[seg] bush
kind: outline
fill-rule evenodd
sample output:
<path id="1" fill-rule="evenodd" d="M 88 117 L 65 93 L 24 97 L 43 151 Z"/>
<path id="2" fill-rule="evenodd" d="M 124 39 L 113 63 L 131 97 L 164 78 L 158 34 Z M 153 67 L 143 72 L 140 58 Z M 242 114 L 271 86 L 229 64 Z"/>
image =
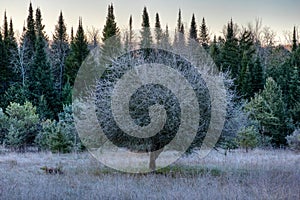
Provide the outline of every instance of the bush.
<path id="1" fill-rule="evenodd" d="M 24 149 L 28 145 L 33 145 L 36 136 L 39 130 L 39 117 L 36 113 L 36 108 L 29 102 L 25 102 L 23 106 L 17 103 L 10 103 L 6 110 L 7 118 L 8 133 L 5 135 L 4 142 L 6 145 L 16 150 Z"/>
<path id="2" fill-rule="evenodd" d="M 7 133 L 7 118 L 2 109 L 1 107 L 0 110 L 0 144 L 2 144 L 4 140 L 4 138 Z"/>
<path id="3" fill-rule="evenodd" d="M 255 130 L 254 126 L 250 126 L 242 129 L 238 132 L 237 138 L 237 142 L 241 148 L 245 148 L 247 153 L 248 151 L 248 149 L 251 148 L 251 149 L 257 147 L 257 146 L 259 143 L 259 135 L 257 131 Z"/>
<path id="4" fill-rule="evenodd" d="M 291 149 L 295 151 L 300 151 L 300 129 L 296 129 L 292 134 L 287 136 L 286 139 L 290 148 Z"/>

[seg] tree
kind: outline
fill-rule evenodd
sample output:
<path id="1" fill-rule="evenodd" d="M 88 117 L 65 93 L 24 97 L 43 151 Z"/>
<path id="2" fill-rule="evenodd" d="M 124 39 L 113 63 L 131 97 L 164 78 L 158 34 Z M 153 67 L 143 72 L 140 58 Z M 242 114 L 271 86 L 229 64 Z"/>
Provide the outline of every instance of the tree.
<path id="1" fill-rule="evenodd" d="M 160 22 L 159 15 L 160 14 L 156 13 L 155 22 L 155 34 L 156 44 L 159 45 L 161 41 L 162 37 L 162 31 Z"/>
<path id="2" fill-rule="evenodd" d="M 42 16 L 40 8 L 37 8 L 36 11 L 35 27 L 36 35 L 37 37 L 41 37 L 45 40 L 48 41 L 48 38 L 44 29 L 45 27 L 46 26 L 42 24 Z"/>
<path id="3" fill-rule="evenodd" d="M 65 71 L 65 62 L 70 50 L 68 42 L 68 36 L 66 31 L 66 27 L 63 16 L 62 12 L 61 10 L 59 17 L 57 25 L 55 26 L 55 30 L 53 36 L 53 41 L 51 45 L 51 51 L 52 71 L 53 75 L 54 87 L 58 96 L 59 101 L 62 102 L 63 100 L 62 94 L 63 88 L 65 84 L 63 79 Z"/>
<path id="4" fill-rule="evenodd" d="M 165 49 L 170 49 L 171 47 L 170 38 L 169 34 L 168 25 L 166 25 L 166 28 L 162 36 L 161 43 L 162 48 Z"/>
<path id="5" fill-rule="evenodd" d="M 134 34 L 132 24 L 132 17 L 130 14 L 129 23 L 129 30 L 125 32 L 125 43 L 124 45 L 125 51 L 131 50 L 133 47 L 133 42 Z"/>
<path id="6" fill-rule="evenodd" d="M 208 29 L 206 25 L 205 18 L 203 17 L 201 26 L 200 27 L 200 32 L 199 41 L 202 46 L 205 50 L 208 50 L 209 46 L 209 36 Z"/>
<path id="7" fill-rule="evenodd" d="M 36 37 L 35 26 L 35 22 L 33 16 L 33 12 L 32 5 L 30 2 L 29 9 L 29 13 L 27 19 L 27 26 L 25 30 L 25 33 L 22 39 L 22 43 L 26 43 L 27 48 L 26 48 L 28 53 L 27 58 L 27 59 L 31 60 L 34 53 L 35 47 Z"/>
<path id="8" fill-rule="evenodd" d="M 109 38 L 113 36 L 118 36 L 119 34 L 119 29 L 115 21 L 115 17 L 113 11 L 113 4 L 112 4 L 108 6 L 108 13 L 106 19 L 106 24 L 104 25 L 103 32 L 103 36 L 102 38 L 103 42 Z"/>
<path id="9" fill-rule="evenodd" d="M 192 40 L 198 41 L 197 35 L 197 31 L 198 32 L 196 23 L 194 14 L 193 13 L 190 27 L 189 35 L 189 39 Z"/>
<path id="10" fill-rule="evenodd" d="M 256 147 L 258 145 L 259 141 L 259 133 L 255 130 L 254 126 L 249 126 L 251 127 L 246 127 L 239 131 L 237 135 L 237 141 L 240 147 L 245 148 L 246 150 L 247 153 L 250 147 L 251 149 Z"/>
<path id="11" fill-rule="evenodd" d="M 29 145 L 33 145 L 34 143 L 35 136 L 37 135 L 38 131 L 39 117 L 37 113 L 36 112 L 36 107 L 34 107 L 31 103 L 27 102 L 26 102 L 22 105 L 21 105 L 17 103 L 12 103 L 7 107 L 6 112 L 7 116 L 8 132 L 6 136 L 5 137 L 5 144 L 14 149 L 19 150 L 24 150 L 25 147 Z"/>
<path id="12" fill-rule="evenodd" d="M 272 142 L 274 146 L 286 145 L 286 141 L 285 138 L 288 133 L 288 128 L 286 113 L 286 106 L 283 100 L 281 88 L 277 84 L 271 77 L 266 80 L 266 84 L 263 91 L 258 94 L 257 93 L 246 106 L 245 108 L 249 113 L 249 117 L 253 120 L 258 121 L 260 129 L 260 133 L 264 136 L 269 136 L 272 138 Z"/>
<path id="13" fill-rule="evenodd" d="M 217 42 L 216 35 L 214 35 L 214 38 L 212 43 L 210 47 L 210 55 L 212 58 L 214 62 L 220 71 L 220 48 Z"/>
<path id="14" fill-rule="evenodd" d="M 142 28 L 140 32 L 141 36 L 140 47 L 143 48 L 147 48 L 151 47 L 152 41 L 152 39 L 150 27 L 149 15 L 148 14 L 147 9 L 145 6 L 143 10 L 142 21 Z"/>
<path id="15" fill-rule="evenodd" d="M 85 59 L 89 52 L 88 48 L 88 44 L 84 31 L 82 24 L 82 20 L 80 17 L 78 27 L 75 38 L 74 38 L 72 43 L 71 41 L 71 48 L 70 53 L 67 58 L 66 61 L 65 71 L 64 75 L 65 75 L 64 79 L 65 83 L 69 81 L 70 85 L 73 86 L 77 73 L 82 63 Z"/>
<path id="16" fill-rule="evenodd" d="M 265 79 L 264 70 L 260 60 L 259 56 L 256 56 L 256 57 L 253 68 L 252 73 L 252 87 L 253 93 L 257 93 L 262 90 L 263 90 L 265 82 Z"/>
<path id="17" fill-rule="evenodd" d="M 240 69 L 240 58 L 239 53 L 238 40 L 235 36 L 234 31 L 234 25 L 232 19 L 231 20 L 227 25 L 226 40 L 223 47 L 221 52 L 222 68 L 223 71 L 230 71 L 231 75 L 232 78 L 235 79 L 235 85 L 237 85 L 238 77 Z"/>
<path id="18" fill-rule="evenodd" d="M 292 48 L 292 52 L 295 52 L 297 49 L 297 43 L 296 32 L 296 28 L 294 25 L 293 33 Z"/>

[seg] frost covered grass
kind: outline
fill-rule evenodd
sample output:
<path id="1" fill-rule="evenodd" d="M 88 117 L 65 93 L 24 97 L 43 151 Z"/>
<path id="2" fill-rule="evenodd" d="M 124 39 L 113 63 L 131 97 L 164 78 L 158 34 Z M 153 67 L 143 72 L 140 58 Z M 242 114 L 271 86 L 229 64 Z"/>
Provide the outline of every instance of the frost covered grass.
<path id="1" fill-rule="evenodd" d="M 21 154 L 12 152 L 0 153 L 0 199 L 300 199 L 300 155 L 286 150 L 256 150 L 245 153 L 241 149 L 229 153 L 225 156 L 215 151 L 211 152 L 205 159 L 199 159 L 196 153 L 182 158 L 169 167 L 161 169 L 155 173 L 145 174 L 127 174 L 106 167 L 99 163 L 88 153 L 74 154 L 30 153 Z M 40 168 L 44 166 L 51 167 L 61 166 L 64 174 L 60 175 L 45 174 Z"/>

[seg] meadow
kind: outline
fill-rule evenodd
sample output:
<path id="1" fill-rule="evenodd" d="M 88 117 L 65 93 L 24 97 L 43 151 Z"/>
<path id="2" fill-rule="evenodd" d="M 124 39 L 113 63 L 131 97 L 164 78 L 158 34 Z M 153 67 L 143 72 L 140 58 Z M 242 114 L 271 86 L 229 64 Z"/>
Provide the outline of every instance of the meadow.
<path id="1" fill-rule="evenodd" d="M 300 199 L 300 154 L 287 150 L 267 150 L 257 149 L 247 153 L 239 149 L 229 152 L 225 155 L 213 150 L 205 159 L 199 159 L 197 152 L 181 158 L 170 166 L 149 174 L 132 174 L 120 172 L 106 167 L 99 162 L 88 153 L 56 154 L 48 152 L 38 152 L 17 153 L 2 150 L 0 154 L 0 199 L 116 199 L 252 199 Z M 64 174 L 47 174 L 40 168 L 45 167 L 60 167 Z"/>

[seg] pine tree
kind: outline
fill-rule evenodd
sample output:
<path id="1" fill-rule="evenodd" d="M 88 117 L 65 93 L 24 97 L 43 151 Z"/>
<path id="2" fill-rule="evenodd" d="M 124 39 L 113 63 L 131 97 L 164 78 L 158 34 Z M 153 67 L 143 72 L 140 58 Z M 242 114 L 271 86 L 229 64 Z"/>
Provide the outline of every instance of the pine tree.
<path id="1" fill-rule="evenodd" d="M 197 31 L 198 33 L 195 17 L 193 13 L 192 17 L 190 29 L 189 35 L 189 39 L 192 40 L 198 41 L 197 35 Z"/>
<path id="2" fill-rule="evenodd" d="M 295 52 L 297 49 L 297 43 L 296 32 L 296 28 L 294 25 L 293 33 L 292 48 L 292 52 Z"/>
<path id="3" fill-rule="evenodd" d="M 152 39 L 150 27 L 149 15 L 148 14 L 147 9 L 145 6 L 143 10 L 142 21 L 142 28 L 140 32 L 141 36 L 140 47 L 143 48 L 147 48 L 151 47 L 152 43 Z"/>
<path id="4" fill-rule="evenodd" d="M 103 42 L 109 38 L 114 36 L 118 36 L 119 34 L 119 28 L 118 28 L 116 23 L 114 14 L 113 9 L 114 11 L 113 4 L 112 4 L 108 6 L 108 14 L 106 20 L 106 24 L 104 26 L 103 32 L 103 36 L 102 38 Z"/>
<path id="5" fill-rule="evenodd" d="M 214 62 L 220 71 L 220 50 L 217 42 L 216 35 L 214 35 L 214 38 L 212 43 L 210 47 L 210 55 L 212 58 Z"/>
<path id="6" fill-rule="evenodd" d="M 230 71 L 231 73 L 231 77 L 235 80 L 235 84 L 238 85 L 237 80 L 238 82 L 238 77 L 240 69 L 240 57 L 239 52 L 238 41 L 234 34 L 234 25 L 232 19 L 231 20 L 227 26 L 226 40 L 223 47 L 221 52 L 222 68 L 223 71 Z"/>
<path id="7" fill-rule="evenodd" d="M 200 34 L 199 41 L 202 46 L 205 50 L 208 50 L 209 48 L 209 36 L 208 29 L 206 25 L 205 18 L 203 17 L 201 26 L 200 27 Z"/>
<path id="8" fill-rule="evenodd" d="M 52 70 L 56 92 L 58 95 L 59 101 L 63 101 L 62 96 L 62 92 L 64 85 L 64 81 L 63 79 L 65 71 L 65 62 L 70 50 L 68 42 L 68 36 L 66 31 L 66 27 L 63 16 L 62 11 L 61 11 L 59 16 L 58 23 L 55 27 L 55 30 L 53 36 L 53 41 L 51 45 Z M 62 106 L 61 104 L 61 108 L 62 110 Z"/>
<path id="9" fill-rule="evenodd" d="M 160 22 L 159 15 L 160 14 L 156 13 L 155 22 L 155 34 L 156 44 L 159 45 L 161 41 L 162 37 L 162 31 Z"/>
<path id="10" fill-rule="evenodd" d="M 170 39 L 168 27 L 168 25 L 166 25 L 166 28 L 163 34 L 161 42 L 161 46 L 162 48 L 167 50 L 171 48 Z"/>
<path id="11" fill-rule="evenodd" d="M 38 8 L 37 7 L 36 12 L 35 27 L 36 35 L 41 37 L 45 40 L 48 40 L 48 38 L 44 30 L 45 26 L 45 25 L 42 24 L 42 16 L 40 8 Z"/>
<path id="12" fill-rule="evenodd" d="M 259 56 L 256 56 L 256 57 L 253 68 L 252 73 L 252 87 L 253 93 L 257 93 L 262 90 L 263 90 L 265 82 L 265 79 L 264 70 L 260 60 Z"/>
<path id="13" fill-rule="evenodd" d="M 87 56 L 89 52 L 88 48 L 88 44 L 84 31 L 82 24 L 82 20 L 80 17 L 78 27 L 75 38 L 74 38 L 72 43 L 71 41 L 71 50 L 69 56 L 67 57 L 65 69 L 64 78 L 65 82 L 69 81 L 70 85 L 73 86 L 78 71 L 82 63 L 85 59 Z"/>
<path id="14" fill-rule="evenodd" d="M 8 71 L 6 63 L 6 56 L 7 58 L 6 52 L 5 45 L 1 31 L 0 32 L 0 95 L 1 99 L 0 100 L 3 101 L 2 97 L 3 97 L 5 92 L 7 88 L 8 83 L 7 80 L 7 76 L 9 71 Z M 2 106 L 1 103 L 0 105 Z"/>
<path id="15" fill-rule="evenodd" d="M 283 100 L 282 92 L 280 88 L 277 84 L 271 77 L 266 80 L 266 84 L 263 91 L 260 93 L 255 95 L 255 96 L 246 106 L 246 110 L 250 113 L 250 118 L 259 122 L 260 128 L 260 132 L 265 136 L 272 137 L 272 142 L 275 146 L 286 145 L 286 140 L 285 138 L 288 133 L 288 126 L 287 121 L 286 110 L 286 106 Z"/>
<path id="16" fill-rule="evenodd" d="M 32 4 L 30 2 L 29 9 L 29 13 L 27 19 L 27 26 L 25 32 L 25 34 L 22 40 L 23 43 L 26 42 L 26 46 L 28 46 L 27 50 L 28 52 L 28 59 L 31 59 L 34 53 L 35 47 L 36 38 L 35 27 L 35 23 L 34 19 L 33 14 Z"/>
<path id="17" fill-rule="evenodd" d="M 178 14 L 177 27 L 177 31 L 179 32 L 181 28 L 182 24 L 181 14 L 181 10 L 180 8 Z"/>

